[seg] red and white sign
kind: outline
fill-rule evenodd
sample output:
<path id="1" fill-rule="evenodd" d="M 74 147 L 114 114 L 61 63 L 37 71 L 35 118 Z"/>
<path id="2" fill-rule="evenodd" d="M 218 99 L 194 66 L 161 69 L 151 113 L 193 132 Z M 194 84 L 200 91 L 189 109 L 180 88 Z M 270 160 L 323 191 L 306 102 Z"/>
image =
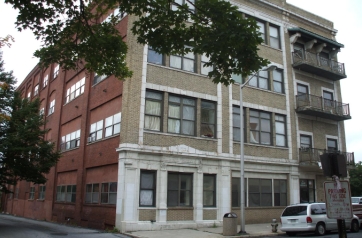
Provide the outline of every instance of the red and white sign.
<path id="1" fill-rule="evenodd" d="M 324 182 L 324 187 L 326 202 L 327 213 L 327 217 L 333 219 L 348 219 L 353 217 L 351 201 L 350 189 L 349 182 L 347 181 L 333 182 L 334 181 L 328 182 Z"/>

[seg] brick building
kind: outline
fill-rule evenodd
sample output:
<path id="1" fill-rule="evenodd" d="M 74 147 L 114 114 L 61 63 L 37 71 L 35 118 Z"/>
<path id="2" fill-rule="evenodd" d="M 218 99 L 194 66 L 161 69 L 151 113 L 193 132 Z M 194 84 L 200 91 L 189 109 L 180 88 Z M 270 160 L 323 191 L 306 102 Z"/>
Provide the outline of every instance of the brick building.
<path id="1" fill-rule="evenodd" d="M 24 182 L 19 183 L 5 201 L 6 212 L 32 218 L 73 223 L 96 228 L 118 228 L 123 231 L 207 226 L 221 223 L 224 213 L 232 211 L 239 214 L 240 198 L 240 78 L 235 75 L 236 84 L 227 87 L 214 84 L 205 75 L 208 69 L 201 66 L 207 59 L 202 55 L 169 56 L 157 54 L 146 46 L 138 44 L 130 31 L 134 16 L 123 14 L 117 26 L 129 48 L 127 64 L 134 73 L 131 79 L 121 81 L 112 76 L 100 76 L 84 70 L 76 71 L 62 71 L 56 64 L 43 71 L 36 66 L 18 88 L 26 98 L 41 98 L 41 108 L 47 120 L 46 127 L 50 129 L 46 139 L 56 142 L 57 148 L 62 151 L 62 156 L 58 163 L 47 176 L 48 180 L 45 185 L 35 185 Z M 345 130 L 343 121 L 351 118 L 348 104 L 341 102 L 340 80 L 347 77 L 343 63 L 337 62 L 337 54 L 343 46 L 335 40 L 336 31 L 332 22 L 289 4 L 284 0 L 240 0 L 232 1 L 246 16 L 256 18 L 264 40 L 259 52 L 261 56 L 270 60 L 278 68 L 272 72 L 260 71 L 243 90 L 245 170 L 246 223 L 270 222 L 274 218 L 278 218 L 283 208 L 290 203 L 324 201 L 323 183 L 326 179 L 319 165 L 319 155 L 326 150 L 337 151 L 344 155 L 348 165 L 353 166 L 353 153 L 346 152 Z"/>

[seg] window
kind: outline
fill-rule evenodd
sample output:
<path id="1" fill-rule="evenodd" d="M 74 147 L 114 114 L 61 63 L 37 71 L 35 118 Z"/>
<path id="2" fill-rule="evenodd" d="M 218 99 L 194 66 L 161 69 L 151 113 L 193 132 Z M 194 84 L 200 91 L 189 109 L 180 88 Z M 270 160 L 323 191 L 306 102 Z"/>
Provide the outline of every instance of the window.
<path id="1" fill-rule="evenodd" d="M 178 9 L 178 5 L 181 5 L 186 4 L 188 7 L 190 11 L 194 12 L 195 10 L 194 3 L 195 5 L 195 0 L 174 0 L 171 9 L 173 10 L 177 10 Z"/>
<path id="2" fill-rule="evenodd" d="M 57 190 L 56 199 L 57 202 L 68 202 L 75 203 L 76 199 L 76 185 L 60 185 L 62 186 L 57 186 Z"/>
<path id="3" fill-rule="evenodd" d="M 87 184 L 86 187 L 86 194 L 85 203 L 99 203 L 99 184 Z"/>
<path id="4" fill-rule="evenodd" d="M 336 141 L 336 139 L 332 139 L 328 138 L 327 141 L 327 150 L 331 152 L 338 151 L 337 139 Z"/>
<path id="5" fill-rule="evenodd" d="M 31 92 L 28 92 L 27 99 L 30 100 L 31 98 Z"/>
<path id="6" fill-rule="evenodd" d="M 118 134 L 120 133 L 121 125 L 121 113 L 118 113 L 105 119 L 105 137 L 107 137 Z"/>
<path id="7" fill-rule="evenodd" d="M 39 90 L 39 85 L 37 84 L 34 88 L 34 96 L 38 94 Z"/>
<path id="8" fill-rule="evenodd" d="M 54 79 L 58 76 L 59 72 L 59 65 L 57 65 L 54 69 L 53 75 L 53 79 Z"/>
<path id="9" fill-rule="evenodd" d="M 264 43 L 266 43 L 265 36 L 265 22 L 262 22 L 258 20 L 256 20 L 257 25 L 259 28 L 260 37 L 262 38 Z"/>
<path id="10" fill-rule="evenodd" d="M 150 63 L 158 64 L 159 65 L 163 65 L 163 55 L 156 52 L 149 46 L 148 49 L 147 61 Z"/>
<path id="11" fill-rule="evenodd" d="M 80 145 L 80 137 L 81 131 L 80 129 L 78 130 L 73 132 L 66 135 L 67 136 L 62 136 L 61 141 L 61 151 L 64 151 L 79 147 Z"/>
<path id="12" fill-rule="evenodd" d="M 297 60 L 297 61 L 304 60 L 304 47 L 303 45 L 299 43 L 295 43 L 293 46 L 294 50 L 293 58 Z"/>
<path id="13" fill-rule="evenodd" d="M 283 75 L 281 70 L 274 70 L 273 73 L 273 86 L 274 92 L 280 93 L 284 93 L 283 80 Z"/>
<path id="14" fill-rule="evenodd" d="M 48 76 L 47 74 L 44 78 L 43 83 L 43 88 L 47 86 L 48 82 Z"/>
<path id="15" fill-rule="evenodd" d="M 191 207 L 192 205 L 192 182 L 193 178 L 192 174 L 180 173 L 168 173 L 168 182 L 167 199 L 167 203 L 168 207 L 182 206 Z"/>
<path id="16" fill-rule="evenodd" d="M 261 144 L 266 145 L 271 145 L 271 117 L 270 113 L 257 111 L 253 110 L 250 110 L 250 142 L 253 143 Z"/>
<path id="17" fill-rule="evenodd" d="M 55 99 L 53 99 L 50 103 L 49 107 L 49 111 L 48 115 L 50 115 L 54 113 L 55 107 Z"/>
<path id="18" fill-rule="evenodd" d="M 240 141 L 241 132 L 240 129 L 240 107 L 238 106 L 233 106 L 232 111 L 233 109 L 233 141 Z M 244 120 L 243 127 L 244 133 L 245 131 L 245 109 L 243 109 L 243 118 Z M 246 140 L 246 134 L 245 132 L 244 135 L 244 143 Z"/>
<path id="19" fill-rule="evenodd" d="M 269 75 L 268 71 L 258 71 L 260 72 L 256 75 L 250 77 L 254 77 L 249 81 L 249 85 L 255 87 L 269 90 Z"/>
<path id="20" fill-rule="evenodd" d="M 105 22 L 109 23 L 111 21 L 112 17 L 115 17 L 119 19 L 117 20 L 120 20 L 126 16 L 128 14 L 124 12 L 120 12 L 119 8 L 117 7 L 107 18 L 102 21 Z"/>
<path id="21" fill-rule="evenodd" d="M 45 198 L 45 194 L 46 186 L 39 186 L 39 195 L 38 199 L 40 200 L 44 200 Z"/>
<path id="22" fill-rule="evenodd" d="M 325 67 L 329 68 L 329 54 L 325 52 L 321 52 L 319 53 L 319 57 L 320 65 L 323 67 Z"/>
<path id="23" fill-rule="evenodd" d="M 204 174 L 203 179 L 203 206 L 206 207 L 216 207 L 216 175 L 212 175 Z"/>
<path id="24" fill-rule="evenodd" d="M 287 146 L 286 139 L 286 120 L 285 116 L 276 114 L 275 117 L 275 123 L 276 141 L 276 146 L 281 146 L 285 147 Z"/>
<path id="25" fill-rule="evenodd" d="M 308 149 L 312 148 L 312 140 L 311 136 L 305 135 L 300 135 L 300 148 L 304 150 L 308 150 Z"/>
<path id="26" fill-rule="evenodd" d="M 39 110 L 39 115 L 44 115 L 44 110 L 46 109 L 42 108 Z"/>
<path id="27" fill-rule="evenodd" d="M 68 202 L 75 203 L 76 199 L 76 185 L 67 185 L 66 188 L 66 194 L 65 199 L 66 197 L 66 202 Z"/>
<path id="28" fill-rule="evenodd" d="M 30 187 L 29 198 L 29 200 L 33 200 L 34 199 L 35 191 L 35 187 Z"/>
<path id="29" fill-rule="evenodd" d="M 163 95 L 160 93 L 155 92 L 151 91 L 146 91 L 145 113 L 145 123 L 144 128 L 148 130 L 161 131 L 162 113 L 162 103 Z"/>
<path id="30" fill-rule="evenodd" d="M 182 56 L 178 55 L 171 55 L 170 58 L 170 67 L 181 69 L 186 71 L 195 72 L 195 56 L 193 52 L 190 52 Z M 188 48 L 190 48 L 189 46 Z"/>
<path id="31" fill-rule="evenodd" d="M 141 171 L 140 186 L 140 193 L 139 204 L 140 206 L 151 207 L 155 207 L 156 193 L 156 171 Z"/>
<path id="32" fill-rule="evenodd" d="M 66 98 L 66 103 L 70 102 L 71 101 L 77 97 L 84 93 L 85 81 L 85 77 L 82 78 L 82 79 L 77 82 L 69 88 L 67 89 Z"/>
<path id="33" fill-rule="evenodd" d="M 297 90 L 298 100 L 305 101 L 309 101 L 308 93 L 309 89 L 308 91 L 308 86 L 301 84 L 297 84 Z"/>
<path id="34" fill-rule="evenodd" d="M 216 126 L 216 104 L 212 102 L 205 101 L 201 101 L 201 136 L 204 137 L 215 138 Z"/>
<path id="35" fill-rule="evenodd" d="M 210 58 L 205 55 L 204 53 L 202 56 L 201 54 L 201 74 L 205 75 L 209 75 L 207 74 L 214 69 L 213 68 L 212 66 L 205 66 L 205 63 L 208 63 L 210 60 Z"/>
<path id="36" fill-rule="evenodd" d="M 96 73 L 94 74 L 93 85 L 94 85 L 102 81 L 108 77 L 107 75 L 99 75 Z"/>
<path id="37" fill-rule="evenodd" d="M 333 97 L 333 93 L 328 91 L 323 90 L 323 99 L 324 107 L 326 110 L 333 109 L 334 107 Z"/>
<path id="38" fill-rule="evenodd" d="M 287 181 L 285 180 L 273 180 L 274 184 L 274 206 L 286 206 L 287 204 Z"/>
<path id="39" fill-rule="evenodd" d="M 258 179 L 250 178 L 248 181 L 249 203 L 249 207 L 268 206 L 272 206 L 272 180 L 268 179 Z"/>
<path id="40" fill-rule="evenodd" d="M 188 135 L 195 135 L 195 112 L 196 100 L 188 98 L 184 98 L 176 96 L 170 95 L 169 97 L 168 120 L 168 132 L 173 133 Z"/>
<path id="41" fill-rule="evenodd" d="M 115 182 L 111 182 L 109 183 L 102 183 L 101 194 L 101 203 L 104 204 L 116 204 L 117 198 L 117 183 Z"/>
<path id="42" fill-rule="evenodd" d="M 90 134 L 89 137 L 88 142 L 91 142 L 102 139 L 103 137 L 103 120 L 101 120 L 95 123 L 91 124 L 90 130 Z"/>
<path id="43" fill-rule="evenodd" d="M 271 25 L 269 25 L 269 38 L 270 36 L 269 40 L 270 44 L 269 45 L 274 48 L 280 49 L 279 30 L 279 28 L 275 26 Z"/>
<path id="44" fill-rule="evenodd" d="M 300 179 L 300 203 L 311 203 L 315 202 L 314 180 L 304 179 Z"/>

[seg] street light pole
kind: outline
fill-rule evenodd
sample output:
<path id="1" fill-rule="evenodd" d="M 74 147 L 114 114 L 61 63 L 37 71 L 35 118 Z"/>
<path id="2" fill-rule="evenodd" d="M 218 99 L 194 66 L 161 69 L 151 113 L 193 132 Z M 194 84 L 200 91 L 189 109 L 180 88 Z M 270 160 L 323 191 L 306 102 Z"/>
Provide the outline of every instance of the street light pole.
<path id="1" fill-rule="evenodd" d="M 243 119 L 244 121 L 243 108 L 243 99 L 242 90 L 245 85 L 254 77 L 261 71 L 272 71 L 274 70 L 278 67 L 274 65 L 269 65 L 268 67 L 260 69 L 260 70 L 255 73 L 244 82 L 240 87 L 240 221 L 241 225 L 240 229 L 239 234 L 244 234 L 246 233 L 245 228 L 245 194 L 244 189 L 245 191 L 244 180 L 244 130 L 243 128 L 244 124 Z"/>

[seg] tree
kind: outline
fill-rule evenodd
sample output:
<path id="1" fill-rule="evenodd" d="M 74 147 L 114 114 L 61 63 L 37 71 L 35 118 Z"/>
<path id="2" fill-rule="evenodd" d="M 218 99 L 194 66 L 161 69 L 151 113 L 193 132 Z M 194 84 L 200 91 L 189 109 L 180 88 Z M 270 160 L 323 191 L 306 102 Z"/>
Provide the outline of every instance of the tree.
<path id="1" fill-rule="evenodd" d="M 16 91 L 14 86 L 16 82 L 11 72 L 4 72 L 2 56 L 0 53 L 0 119 L 0 189 L 4 192 L 9 192 L 7 185 L 16 185 L 17 181 L 22 180 L 39 184 L 46 182 L 45 174 L 49 172 L 59 159 L 60 153 L 54 150 L 54 144 L 43 139 L 48 130 L 41 129 L 45 125 L 44 116 L 39 114 L 39 109 L 40 103 L 39 99 L 32 101 L 26 99 L 22 99 L 20 93 Z"/>
<path id="2" fill-rule="evenodd" d="M 187 0 L 183 1 L 161 0 L 92 0 L 79 0 L 79 2 L 72 0 L 47 0 L 43 1 L 11 0 L 4 0 L 20 11 L 16 23 L 19 30 L 30 28 L 37 38 L 43 41 L 43 48 L 36 51 L 34 55 L 39 58 L 41 67 L 46 67 L 52 63 L 58 63 L 65 69 L 75 69 L 79 67 L 83 67 L 100 75 L 114 75 L 120 79 L 125 79 L 132 75 L 126 64 L 127 45 L 115 27 L 119 19 L 117 14 L 110 17 L 110 21 L 100 22 L 101 17 L 107 14 L 111 10 L 117 8 L 121 11 L 137 17 L 132 27 L 132 33 L 136 35 L 139 43 L 147 44 L 157 52 L 163 54 L 185 54 L 192 51 L 198 54 L 206 54 L 210 61 L 205 66 L 213 66 L 213 70 L 207 75 L 216 83 L 221 83 L 228 85 L 234 82 L 231 78 L 231 74 L 249 75 L 267 65 L 268 61 L 258 56 L 258 47 L 262 42 L 256 22 L 251 18 L 244 18 L 236 6 L 232 6 L 228 1 L 218 0 Z"/>
<path id="3" fill-rule="evenodd" d="M 360 163 L 356 163 L 356 168 L 352 170 L 349 170 L 350 180 L 351 195 L 354 196 L 362 196 L 362 162 L 358 162 Z"/>

